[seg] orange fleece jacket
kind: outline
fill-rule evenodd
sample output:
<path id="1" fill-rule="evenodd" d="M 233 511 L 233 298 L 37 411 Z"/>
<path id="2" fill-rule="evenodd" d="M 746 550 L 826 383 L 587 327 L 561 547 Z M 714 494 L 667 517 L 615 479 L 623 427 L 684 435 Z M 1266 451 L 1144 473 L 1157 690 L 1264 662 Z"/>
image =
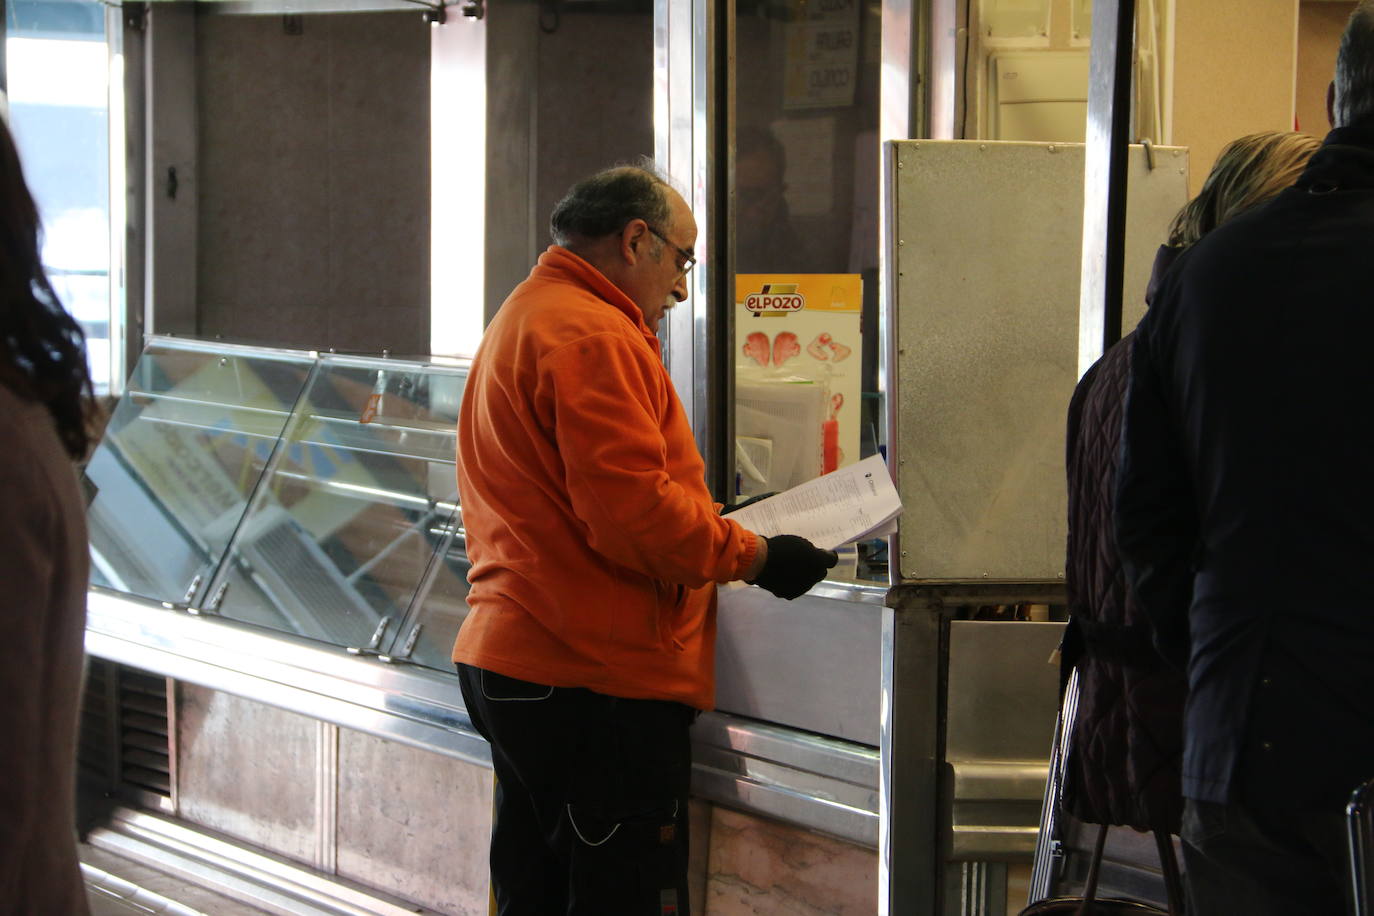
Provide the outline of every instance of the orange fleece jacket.
<path id="1" fill-rule="evenodd" d="M 708 710 L 714 702 L 715 583 L 741 578 L 758 551 L 757 537 L 719 513 L 704 482 L 704 467 L 680 402 L 661 359 L 659 341 L 644 324 L 640 309 L 588 262 L 554 245 L 506 300 L 485 333 L 467 381 L 458 426 L 458 482 L 470 569 L 469 613 L 456 640 L 452 660 L 532 681 L 625 697 L 671 700 Z"/>

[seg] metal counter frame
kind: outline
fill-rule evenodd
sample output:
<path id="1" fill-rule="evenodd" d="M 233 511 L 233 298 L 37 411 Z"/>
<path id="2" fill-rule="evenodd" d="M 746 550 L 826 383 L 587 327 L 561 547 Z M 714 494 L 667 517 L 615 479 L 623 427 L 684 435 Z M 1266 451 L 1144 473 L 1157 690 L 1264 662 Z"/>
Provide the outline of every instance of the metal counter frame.
<path id="1" fill-rule="evenodd" d="M 90 655 L 192 683 L 481 766 L 490 766 L 490 750 L 468 719 L 454 676 L 378 656 L 349 654 L 345 649 L 224 619 L 181 605 L 154 602 L 94 587 L 88 595 L 87 651 Z M 875 748 L 720 713 L 706 713 L 694 728 L 694 794 L 705 799 L 827 833 L 867 847 L 876 847 L 878 831 L 878 752 Z"/>

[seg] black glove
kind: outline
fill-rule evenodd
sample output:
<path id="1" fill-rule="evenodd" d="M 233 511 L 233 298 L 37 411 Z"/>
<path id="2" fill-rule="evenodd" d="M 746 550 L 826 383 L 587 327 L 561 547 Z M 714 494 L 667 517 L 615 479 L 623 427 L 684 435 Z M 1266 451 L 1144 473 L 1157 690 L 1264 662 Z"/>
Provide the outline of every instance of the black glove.
<path id="1" fill-rule="evenodd" d="M 804 594 L 813 586 L 824 578 L 826 571 L 835 566 L 839 558 L 834 551 L 817 548 L 806 539 L 795 535 L 780 535 L 767 538 L 767 554 L 762 571 L 750 584 L 757 585 L 786 600 L 792 600 Z"/>

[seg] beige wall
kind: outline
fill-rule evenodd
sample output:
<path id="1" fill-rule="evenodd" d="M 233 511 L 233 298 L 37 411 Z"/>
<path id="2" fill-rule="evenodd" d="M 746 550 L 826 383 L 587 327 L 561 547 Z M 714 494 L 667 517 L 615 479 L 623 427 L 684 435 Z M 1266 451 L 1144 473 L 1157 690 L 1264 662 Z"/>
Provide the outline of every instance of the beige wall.
<path id="1" fill-rule="evenodd" d="M 1298 10 L 1298 0 L 1175 0 L 1174 25 L 1172 143 L 1191 147 L 1189 195 L 1196 194 L 1221 147 L 1239 136 L 1263 130 L 1289 130 L 1293 129 Z"/>
<path id="2" fill-rule="evenodd" d="M 1353 2 L 1316 2 L 1305 0 L 1300 4 L 1298 35 L 1296 90 L 1296 110 L 1299 129 L 1319 137 L 1329 129 L 1325 103 L 1327 89 L 1333 74 L 1335 57 L 1341 33 L 1350 14 L 1357 5 Z"/>

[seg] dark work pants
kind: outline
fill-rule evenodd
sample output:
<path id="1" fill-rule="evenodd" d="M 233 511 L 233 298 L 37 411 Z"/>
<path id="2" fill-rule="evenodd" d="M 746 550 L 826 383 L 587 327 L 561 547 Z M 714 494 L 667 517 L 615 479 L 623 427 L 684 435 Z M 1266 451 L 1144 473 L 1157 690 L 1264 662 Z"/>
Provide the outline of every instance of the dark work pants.
<path id="1" fill-rule="evenodd" d="M 696 713 L 690 707 L 672 702 L 615 698 L 583 689 L 548 687 L 461 664 L 458 669 L 462 693 L 474 726 L 490 743 L 497 784 L 490 856 L 491 878 L 500 916 L 687 916 L 688 794 L 690 771 L 689 726 Z"/>
<path id="2" fill-rule="evenodd" d="M 1252 810 L 1245 803 L 1220 804 L 1186 799 L 1182 833 L 1189 916 L 1343 916 L 1347 913 L 1348 871 L 1343 819 L 1340 814 L 1283 813 L 1273 810 Z"/>

